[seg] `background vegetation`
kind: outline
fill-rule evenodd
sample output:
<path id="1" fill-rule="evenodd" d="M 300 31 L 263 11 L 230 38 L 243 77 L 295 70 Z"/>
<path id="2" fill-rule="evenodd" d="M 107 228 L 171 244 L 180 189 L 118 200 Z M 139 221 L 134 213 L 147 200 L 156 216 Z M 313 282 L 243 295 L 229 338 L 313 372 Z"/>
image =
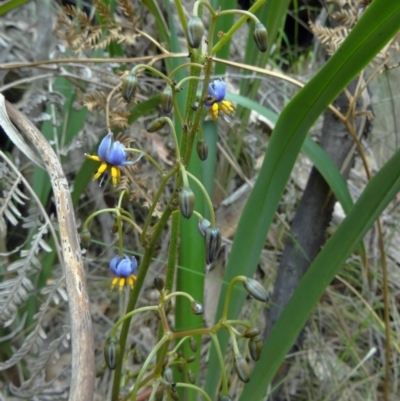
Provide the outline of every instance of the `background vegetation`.
<path id="1" fill-rule="evenodd" d="M 109 214 L 98 214 L 90 224 L 91 247 L 81 251 L 77 239 L 85 219 L 96 210 L 115 207 L 119 195 L 109 183 L 100 186 L 92 180 L 96 167 L 83 153 L 94 154 L 109 125 L 120 142 L 148 153 L 166 172 L 173 168 L 175 144 L 168 129 L 149 134 L 144 127 L 160 115 L 160 95 L 166 85 L 155 73 L 142 72 L 134 99 L 128 104 L 116 89 L 128 70 L 141 62 L 167 74 L 187 60 L 186 24 L 194 12 L 190 2 L 100 1 L 63 5 L 50 1 L 24 3 L 12 0 L 0 5 L 1 43 L 0 64 L 2 101 L 0 105 L 0 247 L 1 391 L 4 399 L 81 399 L 86 391 L 96 399 L 128 399 L 144 361 L 157 344 L 160 322 L 153 310 L 136 316 L 126 328 L 127 350 L 115 374 L 105 366 L 103 349 L 112 328 L 135 298 L 137 308 L 157 305 L 159 294 L 153 285 L 154 277 L 167 275 L 166 285 L 185 292 L 204 304 L 204 316 L 193 315 L 187 298 L 177 298 L 167 319 L 176 332 L 213 326 L 220 319 L 229 283 L 238 275 L 256 278 L 272 297 L 266 305 L 252 299 L 242 287 L 235 287 L 229 305 L 229 320 L 245 320 L 261 328 L 264 345 L 260 361 L 251 362 L 244 338 L 236 345 L 251 366 L 251 380 L 246 384 L 239 380 L 233 363 L 232 338 L 226 330 L 217 332 L 231 400 L 395 400 L 399 392 L 399 303 L 398 202 L 400 163 L 398 149 L 398 64 L 400 5 L 390 0 L 311 2 L 280 0 L 238 5 L 236 1 L 211 1 L 213 9 L 252 8 L 268 31 L 268 52 L 260 53 L 253 39 L 254 23 L 246 21 L 232 37 L 229 32 L 242 15 L 219 17 L 214 33 L 214 44 L 229 38 L 213 57 L 213 78 L 222 77 L 229 87 L 226 99 L 237 105 L 235 115 L 213 122 L 206 116 L 200 125 L 210 152 L 206 161 L 200 162 L 195 150 L 186 169 L 203 183 L 213 203 L 224 244 L 217 260 L 207 267 L 204 260 L 204 242 L 197 230 L 197 219 L 181 220 L 175 214 L 149 252 L 138 230 L 123 232 L 124 253 L 136 256 L 143 266 L 148 254 L 152 257 L 147 275 L 140 269 L 136 289 L 110 292 L 109 263 L 119 246 L 114 217 Z M 180 351 L 170 356 L 178 392 L 173 391 L 164 370 L 166 398 L 197 399 L 197 392 L 182 389 L 191 379 L 213 399 L 220 397 L 221 371 L 218 352 L 208 336 L 196 336 L 197 350 L 185 343 Z M 153 165 L 146 160 L 125 169 L 118 190 L 126 190 L 130 201 L 121 201 L 141 229 L 161 182 Z M 151 225 L 162 219 L 176 188 L 168 184 L 152 214 Z M 175 111 L 184 116 L 193 95 L 187 85 L 176 97 Z M 194 186 L 197 212 L 210 219 L 202 193 Z M 27 123 L 24 116 L 36 125 L 46 139 L 44 148 Z M 185 129 L 176 116 L 175 125 L 180 143 L 185 141 Z M 151 386 L 143 386 L 136 399 L 150 398 Z M 178 81 L 194 72 L 183 68 L 174 78 Z M 78 359 L 94 347 L 96 359 Z M 206 7 L 202 16 L 207 32 L 210 22 Z M 64 226 L 60 217 L 67 211 L 71 220 Z M 176 271 L 175 281 L 167 274 L 171 265 Z M 47 170 L 61 175 L 49 177 Z"/>

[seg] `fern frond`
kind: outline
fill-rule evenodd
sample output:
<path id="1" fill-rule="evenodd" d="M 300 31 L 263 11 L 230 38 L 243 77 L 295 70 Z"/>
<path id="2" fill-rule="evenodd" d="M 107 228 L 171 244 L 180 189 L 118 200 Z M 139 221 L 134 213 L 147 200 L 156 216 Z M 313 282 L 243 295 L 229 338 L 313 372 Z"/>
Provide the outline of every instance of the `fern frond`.
<path id="1" fill-rule="evenodd" d="M 348 28 L 341 26 L 333 28 L 324 27 L 318 24 L 315 24 L 311 21 L 308 22 L 313 33 L 320 42 L 325 45 L 326 48 L 329 55 L 333 55 L 343 42 L 348 35 L 350 31 Z"/>
<path id="2" fill-rule="evenodd" d="M 348 10 L 342 9 L 342 10 L 335 12 L 332 13 L 331 16 L 334 19 L 340 24 L 349 28 L 353 27 L 358 20 L 358 13 L 354 13 L 352 10 Z"/>
<path id="3" fill-rule="evenodd" d="M 113 109 L 110 113 L 110 126 L 118 127 L 123 129 L 129 127 L 128 118 L 131 112 L 127 111 L 122 111 L 115 109 Z"/>

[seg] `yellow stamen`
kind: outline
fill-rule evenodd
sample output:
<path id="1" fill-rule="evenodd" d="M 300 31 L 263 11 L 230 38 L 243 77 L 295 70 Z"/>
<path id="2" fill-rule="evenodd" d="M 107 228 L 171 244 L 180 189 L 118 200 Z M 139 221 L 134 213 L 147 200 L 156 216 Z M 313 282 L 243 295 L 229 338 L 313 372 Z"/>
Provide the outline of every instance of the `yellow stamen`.
<path id="1" fill-rule="evenodd" d="M 210 113 L 213 121 L 216 122 L 217 120 L 218 115 L 219 111 L 218 104 L 216 103 L 212 104 L 212 105 L 210 109 Z"/>
<path id="2" fill-rule="evenodd" d="M 115 187 L 119 182 L 120 180 L 121 173 L 118 167 L 114 166 L 111 166 L 111 170 L 112 182 Z"/>
<path id="3" fill-rule="evenodd" d="M 116 285 L 119 281 L 119 277 L 116 277 L 112 280 L 111 287 L 110 291 L 112 291 Z"/>
<path id="4" fill-rule="evenodd" d="M 122 292 L 123 288 L 125 285 L 126 279 L 124 278 L 120 278 L 119 281 L 119 292 Z"/>
<path id="5" fill-rule="evenodd" d="M 106 162 L 102 162 L 102 163 L 99 167 L 93 179 L 94 180 L 98 179 L 106 170 L 107 168 L 107 164 Z"/>
<path id="6" fill-rule="evenodd" d="M 227 115 L 228 115 L 232 114 L 235 110 L 235 108 L 233 104 L 231 102 L 227 101 L 222 101 L 221 104 L 220 109 L 221 107 L 221 111 Z"/>
<path id="7" fill-rule="evenodd" d="M 85 153 L 85 155 L 88 159 L 100 162 L 102 160 L 98 157 L 100 156 L 94 155 L 90 155 Z"/>
<path id="8" fill-rule="evenodd" d="M 132 290 L 134 285 L 134 284 L 136 280 L 136 276 L 134 275 L 132 275 L 128 277 L 127 280 L 128 283 L 131 288 Z"/>

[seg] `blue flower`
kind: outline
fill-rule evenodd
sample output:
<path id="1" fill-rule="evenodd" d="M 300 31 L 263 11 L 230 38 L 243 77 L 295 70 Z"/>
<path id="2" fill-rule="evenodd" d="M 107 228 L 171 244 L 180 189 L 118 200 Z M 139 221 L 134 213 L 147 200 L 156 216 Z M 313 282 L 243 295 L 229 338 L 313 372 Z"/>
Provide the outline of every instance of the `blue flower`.
<path id="1" fill-rule="evenodd" d="M 228 116 L 234 112 L 235 108 L 230 101 L 224 100 L 226 93 L 226 83 L 219 79 L 215 80 L 208 85 L 207 98 L 205 102 L 205 106 L 209 107 L 211 116 L 213 121 L 215 122 L 220 112 Z"/>
<path id="2" fill-rule="evenodd" d="M 140 160 L 141 156 L 137 159 L 133 161 L 126 161 L 126 151 L 125 147 L 122 143 L 118 141 L 114 141 L 113 133 L 110 132 L 104 137 L 99 146 L 98 151 L 98 155 L 91 155 L 85 154 L 86 157 L 92 160 L 97 161 L 101 163 L 94 177 L 94 180 L 98 179 L 107 169 L 111 171 L 112 182 L 115 187 L 119 183 L 121 174 L 119 167 L 131 165 L 135 163 Z"/>
<path id="3" fill-rule="evenodd" d="M 128 284 L 132 289 L 136 279 L 135 274 L 137 270 L 137 261 L 134 255 L 131 259 L 125 254 L 124 257 L 116 256 L 110 261 L 109 267 L 111 272 L 116 276 L 113 280 L 111 286 L 112 291 L 116 285 L 119 284 L 119 291 L 121 292 L 125 285 Z"/>

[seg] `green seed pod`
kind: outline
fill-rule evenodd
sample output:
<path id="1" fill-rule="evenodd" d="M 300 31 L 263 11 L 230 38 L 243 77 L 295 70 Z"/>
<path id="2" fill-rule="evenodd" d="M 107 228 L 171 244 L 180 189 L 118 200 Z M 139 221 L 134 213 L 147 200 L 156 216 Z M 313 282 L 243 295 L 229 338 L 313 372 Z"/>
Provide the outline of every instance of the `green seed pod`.
<path id="1" fill-rule="evenodd" d="M 218 399 L 218 401 L 232 401 L 232 398 L 230 396 L 224 395 L 225 396 L 220 396 Z"/>
<path id="2" fill-rule="evenodd" d="M 163 279 L 159 276 L 155 276 L 153 282 L 155 288 L 160 292 L 164 289 L 165 284 Z"/>
<path id="3" fill-rule="evenodd" d="M 82 246 L 86 249 L 88 249 L 90 245 L 91 241 L 91 235 L 90 231 L 86 228 L 84 228 L 81 233 L 81 240 Z"/>
<path id="4" fill-rule="evenodd" d="M 221 246 L 221 239 L 220 230 L 216 227 L 210 227 L 206 229 L 204 238 L 205 240 L 205 248 L 206 264 L 210 264 L 216 260 Z"/>
<path id="5" fill-rule="evenodd" d="M 105 361 L 107 365 L 110 370 L 114 370 L 116 367 L 118 360 L 120 356 L 120 345 L 118 339 L 115 337 L 111 337 L 107 339 L 104 349 L 104 353 Z"/>
<path id="6" fill-rule="evenodd" d="M 170 113 L 172 109 L 173 105 L 173 101 L 172 90 L 170 86 L 168 84 L 164 89 L 161 95 L 161 108 L 164 113 Z"/>
<path id="7" fill-rule="evenodd" d="M 194 208 L 195 204 L 195 196 L 193 192 L 190 187 L 182 187 L 178 195 L 179 204 L 182 216 L 187 219 L 189 219 L 193 213 Z"/>
<path id="8" fill-rule="evenodd" d="M 191 355 L 186 361 L 188 364 L 194 362 L 196 359 L 197 358 L 193 355 Z"/>
<path id="9" fill-rule="evenodd" d="M 189 344 L 192 351 L 195 352 L 197 351 L 197 344 L 196 340 L 192 337 L 190 338 L 190 342 Z"/>
<path id="10" fill-rule="evenodd" d="M 134 95 L 135 92 L 138 86 L 138 81 L 135 73 L 130 72 L 127 76 L 123 79 L 121 89 L 122 87 L 122 96 L 128 103 Z"/>
<path id="11" fill-rule="evenodd" d="M 189 44 L 192 48 L 198 48 L 201 44 L 205 29 L 202 21 L 199 17 L 195 16 L 189 20 L 188 25 L 188 31 L 187 33 Z"/>
<path id="12" fill-rule="evenodd" d="M 178 401 L 179 399 L 179 394 L 175 391 L 177 390 L 171 390 L 170 393 L 171 399 L 174 399 L 172 400 Z"/>
<path id="13" fill-rule="evenodd" d="M 254 338 L 251 338 L 248 343 L 248 346 L 251 358 L 255 361 L 259 360 L 261 356 L 263 348 L 263 343 L 259 336 Z"/>
<path id="14" fill-rule="evenodd" d="M 195 380 L 196 378 L 193 372 L 191 371 L 188 372 L 188 377 L 189 381 L 193 384 L 195 384 Z"/>
<path id="15" fill-rule="evenodd" d="M 244 382 L 245 383 L 249 382 L 250 378 L 250 372 L 249 367 L 246 361 L 243 357 L 242 355 L 236 355 L 234 359 L 234 368 L 240 380 Z"/>
<path id="16" fill-rule="evenodd" d="M 254 30 L 253 35 L 256 44 L 258 48 L 261 52 L 265 52 L 267 51 L 268 39 L 268 33 L 266 27 L 261 23 L 257 23 Z"/>
<path id="17" fill-rule="evenodd" d="M 191 303 L 191 310 L 193 314 L 198 315 L 203 314 L 204 310 L 204 309 L 203 305 L 199 302 L 197 301 L 195 301 Z"/>
<path id="18" fill-rule="evenodd" d="M 202 161 L 206 160 L 208 156 L 208 147 L 207 143 L 203 140 L 199 140 L 197 143 L 196 148 L 198 156 Z"/>
<path id="19" fill-rule="evenodd" d="M 268 294 L 262 285 L 257 281 L 251 278 L 246 278 L 246 279 L 243 283 L 244 288 L 245 286 L 246 291 L 256 299 L 262 302 L 267 302 L 268 300 Z"/>
<path id="20" fill-rule="evenodd" d="M 243 334 L 243 337 L 248 338 L 253 338 L 257 336 L 261 333 L 261 330 L 259 328 L 255 327 L 247 329 Z"/>
<path id="21" fill-rule="evenodd" d="M 146 126 L 146 131 L 150 133 L 154 133 L 154 132 L 158 131 L 164 127 L 166 123 L 165 119 L 162 117 L 161 117 L 154 120 L 148 124 Z"/>
<path id="22" fill-rule="evenodd" d="M 203 218 L 199 220 L 198 225 L 198 230 L 202 237 L 203 236 L 204 238 L 207 229 L 210 227 L 211 223 L 207 219 Z"/>

